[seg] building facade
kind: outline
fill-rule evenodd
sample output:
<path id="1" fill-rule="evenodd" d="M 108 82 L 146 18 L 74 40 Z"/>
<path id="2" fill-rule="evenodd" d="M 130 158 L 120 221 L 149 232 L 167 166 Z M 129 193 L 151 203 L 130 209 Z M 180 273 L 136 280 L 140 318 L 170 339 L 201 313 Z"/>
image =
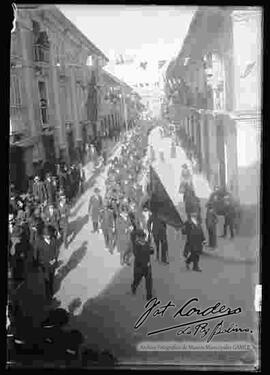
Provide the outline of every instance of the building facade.
<path id="1" fill-rule="evenodd" d="M 234 9 L 227 7 L 204 7 L 198 9 L 194 16 L 180 52 L 176 59 L 168 66 L 166 76 L 167 115 L 169 120 L 176 123 L 195 149 L 201 162 L 201 169 L 206 175 L 212 186 L 217 185 L 227 186 L 230 191 L 241 200 L 242 194 L 246 187 L 242 184 L 239 178 L 239 169 L 250 166 L 259 160 L 261 116 L 261 80 L 261 10 L 257 8 L 250 8 Z"/>
<path id="2" fill-rule="evenodd" d="M 124 114 L 124 106 L 108 107 L 104 100 L 104 93 L 108 87 L 105 79 L 105 91 L 103 82 L 104 68 L 108 61 L 107 57 L 72 24 L 61 12 L 56 6 L 29 6 L 19 5 L 17 10 L 15 31 L 11 33 L 10 86 L 10 180 L 19 190 L 23 191 L 27 190 L 28 180 L 42 169 L 51 168 L 58 162 L 63 161 L 70 163 L 76 161 L 82 161 L 86 143 L 100 136 L 106 121 L 113 127 L 120 127 Z"/>

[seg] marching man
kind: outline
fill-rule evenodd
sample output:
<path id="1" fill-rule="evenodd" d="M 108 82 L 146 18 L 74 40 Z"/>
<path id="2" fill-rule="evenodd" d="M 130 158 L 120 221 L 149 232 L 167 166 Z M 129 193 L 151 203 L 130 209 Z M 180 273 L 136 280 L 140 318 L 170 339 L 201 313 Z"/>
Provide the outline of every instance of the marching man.
<path id="1" fill-rule="evenodd" d="M 91 214 L 93 229 L 92 233 L 98 232 L 98 227 L 100 215 L 103 205 L 102 199 L 100 194 L 100 190 L 96 187 L 94 190 L 94 195 L 91 196 L 89 203 L 88 211 L 89 217 Z"/>

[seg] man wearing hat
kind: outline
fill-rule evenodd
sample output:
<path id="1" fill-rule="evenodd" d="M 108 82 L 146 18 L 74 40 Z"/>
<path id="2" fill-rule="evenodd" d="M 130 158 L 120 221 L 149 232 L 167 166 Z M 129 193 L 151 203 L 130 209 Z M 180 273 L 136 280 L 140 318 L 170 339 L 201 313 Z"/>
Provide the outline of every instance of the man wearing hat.
<path id="1" fill-rule="evenodd" d="M 202 252 L 203 246 L 205 243 L 205 237 L 200 223 L 198 219 L 198 212 L 190 212 L 190 218 L 185 223 L 182 230 L 182 234 L 187 235 L 186 242 L 186 249 L 189 254 L 185 262 L 188 270 L 190 263 L 193 263 L 193 271 L 201 272 L 201 269 L 199 267 L 199 259 Z"/>
<path id="2" fill-rule="evenodd" d="M 51 233 L 50 229 L 48 225 L 46 225 L 43 230 L 43 234 L 37 241 L 35 247 L 35 252 L 38 265 L 42 273 L 44 278 L 46 296 L 49 300 L 53 297 L 54 291 L 53 287 L 54 285 L 54 278 L 56 266 L 57 265 L 58 253 L 57 249 L 56 242 Z"/>
<path id="3" fill-rule="evenodd" d="M 150 259 L 150 255 L 154 253 L 154 250 L 146 240 L 146 233 L 141 229 L 137 229 L 135 232 L 135 237 L 133 249 L 134 258 L 134 279 L 131 285 L 131 292 L 135 295 L 137 287 L 138 287 L 143 277 L 145 278 L 146 294 L 146 299 L 149 300 L 152 298 L 152 275 Z"/>
<path id="4" fill-rule="evenodd" d="M 234 237 L 234 229 L 235 223 L 236 211 L 233 203 L 230 196 L 229 195 L 225 195 L 224 198 L 224 215 L 225 219 L 224 226 L 224 234 L 220 237 L 224 237 L 224 239 L 227 235 L 227 227 L 231 228 L 230 229 L 231 239 L 235 238 Z"/>
<path id="5" fill-rule="evenodd" d="M 92 195 L 89 202 L 88 211 L 89 216 L 91 215 L 93 227 L 93 233 L 98 232 L 98 226 L 101 210 L 103 206 L 102 197 L 101 197 L 99 188 L 96 187 L 94 190 L 94 195 Z"/>
<path id="6" fill-rule="evenodd" d="M 50 203 L 44 210 L 43 214 L 42 215 L 42 219 L 43 219 L 45 224 L 49 225 L 52 229 L 55 237 L 60 237 L 59 217 L 59 212 L 55 207 L 53 203 Z"/>
<path id="7" fill-rule="evenodd" d="M 40 203 L 44 203 L 46 200 L 46 190 L 43 182 L 41 181 L 40 180 L 39 176 L 35 176 L 32 191 L 33 195 L 36 202 Z"/>

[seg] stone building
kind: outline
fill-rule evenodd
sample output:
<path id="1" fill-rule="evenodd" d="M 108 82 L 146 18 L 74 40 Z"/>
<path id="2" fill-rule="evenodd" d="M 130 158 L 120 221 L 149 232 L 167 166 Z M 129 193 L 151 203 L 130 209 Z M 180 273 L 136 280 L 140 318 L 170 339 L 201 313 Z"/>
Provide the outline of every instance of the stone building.
<path id="1" fill-rule="evenodd" d="M 61 12 L 56 6 L 45 6 L 19 5 L 16 17 L 16 28 L 11 34 L 10 101 L 10 180 L 18 189 L 23 191 L 27 189 L 29 179 L 42 170 L 53 169 L 56 162 L 63 161 L 70 163 L 77 161 L 82 161 L 87 143 L 101 136 L 105 122 L 116 128 L 124 127 L 124 106 L 119 104 L 108 106 L 104 99 L 104 93 L 108 91 L 111 86 L 110 82 L 103 81 L 104 73 L 103 67 L 108 63 L 107 57 L 72 24 Z M 106 144 L 107 133 L 102 135 L 103 143 Z"/>
<path id="2" fill-rule="evenodd" d="M 175 122 L 188 139 L 198 153 L 201 163 L 202 172 L 206 175 L 212 186 L 216 184 L 227 186 L 233 194 L 243 200 L 243 195 L 247 190 L 247 182 L 240 178 L 242 169 L 250 167 L 259 161 L 261 116 L 261 16 L 261 9 L 252 7 L 245 7 L 237 9 L 229 7 L 203 7 L 198 9 L 194 16 L 180 52 L 175 60 L 171 62 L 167 69 L 166 77 L 167 81 L 166 88 L 168 107 L 167 111 L 169 120 Z M 253 194 L 253 201 L 257 200 L 257 191 L 248 194 Z"/>
<path id="3" fill-rule="evenodd" d="M 33 176 L 44 162 L 51 166 L 58 160 L 72 161 L 76 159 L 82 148 L 86 128 L 91 126 L 87 113 L 85 104 L 87 95 L 88 85 L 92 74 L 96 75 L 98 80 L 98 69 L 105 65 L 108 60 L 104 54 L 92 43 L 54 6 L 27 6 L 19 5 L 17 13 L 15 30 L 11 35 L 11 46 L 10 131 L 10 179 L 21 190 L 25 190 L 28 178 Z"/>

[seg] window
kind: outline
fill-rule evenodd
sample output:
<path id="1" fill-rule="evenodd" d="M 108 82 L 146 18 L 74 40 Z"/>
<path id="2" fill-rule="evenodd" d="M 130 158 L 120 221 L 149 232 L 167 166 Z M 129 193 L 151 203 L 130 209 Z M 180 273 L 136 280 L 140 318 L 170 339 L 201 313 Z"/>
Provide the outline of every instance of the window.
<path id="1" fill-rule="evenodd" d="M 91 55 L 87 57 L 87 60 L 86 65 L 89 66 L 93 66 L 93 58 Z"/>
<path id="2" fill-rule="evenodd" d="M 48 107 L 47 94 L 47 90 L 46 83 L 43 81 L 38 81 L 38 88 L 39 92 L 40 106 L 41 120 L 42 124 L 48 124 Z"/>
<path id="3" fill-rule="evenodd" d="M 50 59 L 49 51 L 50 45 L 47 34 L 44 30 L 43 32 L 39 32 L 36 36 L 35 34 L 34 54 L 34 61 L 39 62 L 43 62 L 48 63 Z"/>
<path id="4" fill-rule="evenodd" d="M 11 74 L 10 89 L 10 106 L 13 107 L 20 107 L 22 104 L 22 102 L 21 97 L 22 99 L 21 92 L 21 83 L 19 77 L 15 74 Z"/>

